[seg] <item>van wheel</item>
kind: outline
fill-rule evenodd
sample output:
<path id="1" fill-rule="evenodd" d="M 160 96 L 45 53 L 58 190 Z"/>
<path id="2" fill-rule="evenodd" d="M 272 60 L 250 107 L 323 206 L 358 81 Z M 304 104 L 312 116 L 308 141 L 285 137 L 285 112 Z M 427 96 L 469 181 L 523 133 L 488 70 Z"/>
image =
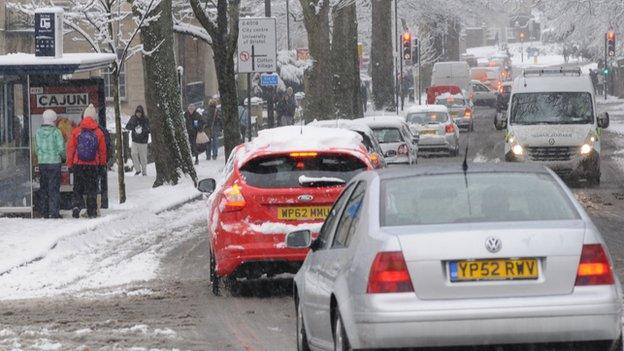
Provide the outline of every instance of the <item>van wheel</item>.
<path id="1" fill-rule="evenodd" d="M 216 270 L 216 263 L 213 252 L 211 250 L 210 253 L 210 278 L 212 294 L 215 296 L 220 296 L 220 278 L 217 273 Z"/>
<path id="2" fill-rule="evenodd" d="M 594 172 L 589 176 L 587 178 L 588 185 L 592 187 L 595 187 L 600 185 L 601 178 L 601 174 L 600 170 L 598 170 Z"/>
<path id="3" fill-rule="evenodd" d="M 336 315 L 334 321 L 334 338 L 333 336 L 334 342 L 334 351 L 352 351 L 352 349 L 345 330 L 344 325 L 341 318 L 340 312 L 336 309 Z"/>

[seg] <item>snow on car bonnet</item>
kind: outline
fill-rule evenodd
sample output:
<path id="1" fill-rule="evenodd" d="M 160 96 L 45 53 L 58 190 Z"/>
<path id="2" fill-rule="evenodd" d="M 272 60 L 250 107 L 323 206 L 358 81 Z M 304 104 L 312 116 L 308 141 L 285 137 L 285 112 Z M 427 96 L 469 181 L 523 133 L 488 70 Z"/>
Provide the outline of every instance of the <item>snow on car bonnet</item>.
<path id="1" fill-rule="evenodd" d="M 362 151 L 362 138 L 358 133 L 344 129 L 316 127 L 310 126 L 288 126 L 263 130 L 259 131 L 258 136 L 250 142 L 246 143 L 240 148 L 238 157 L 239 161 L 239 166 L 243 164 L 258 151 L 273 152 L 278 153 L 282 152 L 301 151 L 321 151 L 335 149 L 344 149 L 358 151 Z"/>

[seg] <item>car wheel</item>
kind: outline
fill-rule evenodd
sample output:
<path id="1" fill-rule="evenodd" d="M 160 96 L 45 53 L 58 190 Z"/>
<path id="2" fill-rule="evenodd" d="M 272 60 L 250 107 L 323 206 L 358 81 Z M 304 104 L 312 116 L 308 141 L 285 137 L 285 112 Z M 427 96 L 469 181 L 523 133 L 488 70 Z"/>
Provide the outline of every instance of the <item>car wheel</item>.
<path id="1" fill-rule="evenodd" d="M 342 320 L 339 311 L 336 311 L 336 314 L 334 322 L 334 351 L 352 351 Z"/>
<path id="2" fill-rule="evenodd" d="M 297 299 L 295 304 L 296 308 L 296 314 L 297 320 L 296 318 L 297 338 L 297 351 L 310 351 L 304 322 L 302 308 L 301 310 L 299 299 Z"/>
<path id="3" fill-rule="evenodd" d="M 211 249 L 210 254 L 210 278 L 212 293 L 215 296 L 220 296 L 220 278 L 217 273 L 216 270 L 216 261 L 213 253 Z"/>

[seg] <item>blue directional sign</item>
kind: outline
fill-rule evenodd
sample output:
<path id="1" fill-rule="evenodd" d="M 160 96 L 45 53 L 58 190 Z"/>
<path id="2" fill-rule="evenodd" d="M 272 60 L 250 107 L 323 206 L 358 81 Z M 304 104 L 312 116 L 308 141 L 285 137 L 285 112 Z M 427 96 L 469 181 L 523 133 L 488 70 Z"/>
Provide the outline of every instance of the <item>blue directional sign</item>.
<path id="1" fill-rule="evenodd" d="M 270 87 L 275 87 L 278 85 L 278 81 L 279 79 L 277 74 L 262 74 L 260 77 L 260 84 L 261 86 Z"/>

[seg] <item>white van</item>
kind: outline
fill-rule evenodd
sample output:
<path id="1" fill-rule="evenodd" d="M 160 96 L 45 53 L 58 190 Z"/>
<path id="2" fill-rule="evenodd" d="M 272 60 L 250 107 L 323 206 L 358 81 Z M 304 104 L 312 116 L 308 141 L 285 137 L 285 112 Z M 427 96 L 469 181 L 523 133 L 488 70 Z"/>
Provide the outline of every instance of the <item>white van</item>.
<path id="1" fill-rule="evenodd" d="M 465 95 L 469 92 L 470 74 L 470 68 L 467 62 L 439 62 L 434 64 L 432 75 L 431 86 L 448 85 L 454 85 L 458 86 L 463 90 Z"/>
<path id="2" fill-rule="evenodd" d="M 542 163 L 547 166 L 564 178 L 584 179 L 592 186 L 600 183 L 600 158 L 602 129 L 609 126 L 609 117 L 607 113 L 597 116 L 595 108 L 594 88 L 589 77 L 581 73 L 580 69 L 528 69 L 514 80 L 507 116 L 507 130 L 505 148 L 505 161 Z"/>

